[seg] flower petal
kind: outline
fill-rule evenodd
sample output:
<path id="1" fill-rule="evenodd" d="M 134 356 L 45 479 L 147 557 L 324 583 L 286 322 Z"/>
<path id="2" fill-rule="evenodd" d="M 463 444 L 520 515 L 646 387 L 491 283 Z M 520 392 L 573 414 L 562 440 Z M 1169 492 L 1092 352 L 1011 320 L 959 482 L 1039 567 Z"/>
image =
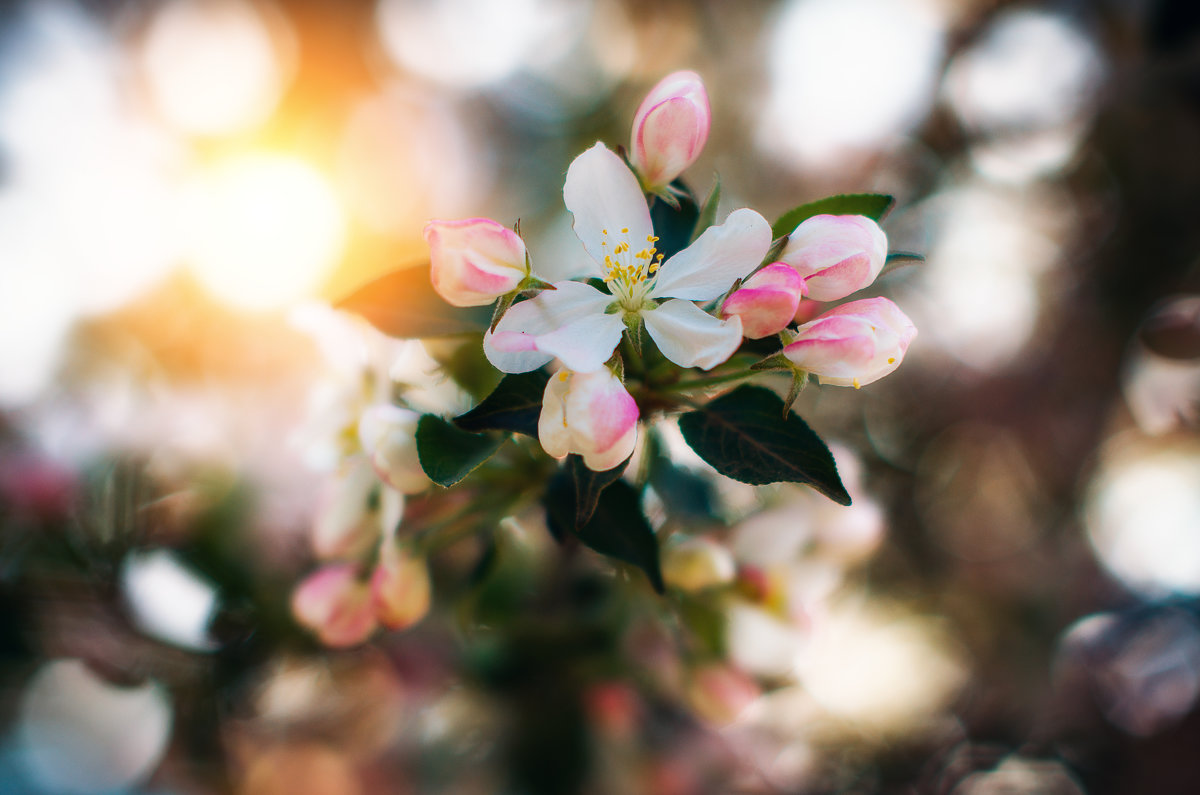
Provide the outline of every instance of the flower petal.
<path id="1" fill-rule="evenodd" d="M 593 275 L 604 276 L 602 266 L 605 256 L 623 239 L 629 241 L 632 248 L 637 251 L 652 233 L 652 225 L 647 204 L 636 177 L 622 159 L 600 142 L 574 159 L 568 170 L 563 191 L 565 204 L 574 217 L 573 229 L 598 267 Z"/>
<path id="2" fill-rule="evenodd" d="M 536 342 L 538 350 L 558 358 L 566 368 L 577 372 L 588 373 L 600 369 L 611 357 L 623 334 L 625 327 L 620 314 L 593 314 L 548 334 L 538 337 Z"/>
<path id="3" fill-rule="evenodd" d="M 666 358 L 684 367 L 697 367 L 709 369 L 727 360 L 740 345 L 743 331 L 740 318 L 734 316 L 726 320 L 719 320 L 687 300 L 668 300 L 656 308 L 642 313 L 646 329 Z"/>
<path id="4" fill-rule="evenodd" d="M 543 291 L 534 298 L 514 305 L 505 314 L 493 332 L 486 332 L 483 342 L 485 354 L 490 362 L 503 372 L 518 373 L 531 371 L 551 361 L 555 354 L 540 349 L 539 338 L 591 317 L 603 315 L 605 309 L 613 299 L 589 285 L 577 282 L 563 281 L 555 285 L 557 289 Z M 607 353 L 617 344 L 615 340 Z"/>
<path id="5" fill-rule="evenodd" d="M 708 228 L 693 244 L 666 261 L 660 269 L 650 297 L 671 297 L 692 300 L 710 300 L 716 298 L 729 289 L 735 280 L 745 276 L 761 263 L 771 244 L 770 226 L 760 214 L 747 207 L 730 213 L 724 224 Z"/>

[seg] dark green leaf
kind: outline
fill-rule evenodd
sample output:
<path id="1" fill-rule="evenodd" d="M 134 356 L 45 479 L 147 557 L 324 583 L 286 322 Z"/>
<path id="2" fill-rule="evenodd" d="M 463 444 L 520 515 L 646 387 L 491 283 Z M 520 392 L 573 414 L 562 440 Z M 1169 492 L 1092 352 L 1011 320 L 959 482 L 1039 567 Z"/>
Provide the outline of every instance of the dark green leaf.
<path id="1" fill-rule="evenodd" d="M 744 385 L 681 417 L 679 425 L 685 439 L 697 454 L 721 473 L 736 480 L 756 485 L 787 481 L 808 484 L 839 504 L 849 505 L 851 500 L 840 479 L 831 453 L 823 441 L 795 414 L 783 415 L 783 401 L 774 393 L 762 387 Z"/>
<path id="2" fill-rule="evenodd" d="M 719 175 L 715 175 L 713 187 L 701 208 L 691 238 L 693 242 L 706 230 L 715 223 L 721 194 L 721 187 Z"/>
<path id="3" fill-rule="evenodd" d="M 565 465 L 571 475 L 575 488 L 575 520 L 574 527 L 578 529 L 588 522 L 594 513 L 601 495 L 605 489 L 622 476 L 628 463 L 628 458 L 616 467 L 602 472 L 595 472 L 587 467 L 582 457 L 572 453 L 568 458 Z"/>
<path id="4" fill-rule="evenodd" d="M 576 486 L 565 466 L 551 479 L 544 501 L 549 529 L 560 541 L 572 533 L 586 546 L 604 555 L 632 564 L 645 572 L 655 590 L 662 594 L 664 587 L 661 572 L 657 539 L 641 510 L 638 490 L 619 477 L 601 492 L 592 516 L 584 525 L 573 531 L 573 524 L 577 515 Z"/>
<path id="5" fill-rule="evenodd" d="M 667 260 L 690 244 L 700 211 L 694 199 L 680 180 L 672 184 L 684 192 L 676 194 L 680 207 L 676 210 L 664 201 L 656 197 L 650 207 L 651 217 L 655 235 L 659 237 L 659 241 L 655 244 L 658 251 Z M 637 241 L 633 241 L 636 250 Z"/>
<path id="6" fill-rule="evenodd" d="M 884 267 L 880 275 L 890 273 L 893 271 L 908 265 L 919 264 L 925 262 L 925 257 L 918 253 L 903 251 L 889 252 L 886 258 Z"/>
<path id="7" fill-rule="evenodd" d="M 879 222 L 889 212 L 895 202 L 894 197 L 886 194 L 843 194 L 828 197 L 799 206 L 783 214 L 772 226 L 773 237 L 777 238 L 789 235 L 803 221 L 813 216 L 822 214 L 843 215 L 863 215 Z"/>
<path id="8" fill-rule="evenodd" d="M 476 407 L 454 419 L 454 423 L 463 430 L 473 432 L 496 430 L 518 432 L 537 438 L 537 426 L 545 389 L 549 376 L 542 369 L 526 373 L 505 375 L 493 391 Z"/>
<path id="9" fill-rule="evenodd" d="M 466 432 L 437 416 L 426 414 L 421 417 L 417 427 L 416 438 L 419 461 L 424 471 L 435 483 L 448 487 L 460 481 L 497 451 L 507 437 L 485 435 Z"/>
<path id="10" fill-rule="evenodd" d="M 378 329 L 388 335 L 400 338 L 425 338 L 454 335 L 485 330 L 490 319 L 491 311 L 488 307 L 459 308 L 446 303 L 434 290 L 430 282 L 428 264 L 395 270 L 367 284 L 335 303 L 337 307 L 360 315 Z"/>

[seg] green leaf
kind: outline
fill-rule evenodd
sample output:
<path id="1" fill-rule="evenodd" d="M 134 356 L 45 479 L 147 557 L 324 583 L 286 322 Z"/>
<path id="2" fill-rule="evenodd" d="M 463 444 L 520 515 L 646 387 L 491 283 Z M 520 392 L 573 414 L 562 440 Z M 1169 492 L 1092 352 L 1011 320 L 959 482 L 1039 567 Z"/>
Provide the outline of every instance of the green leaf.
<path id="1" fill-rule="evenodd" d="M 418 422 L 416 438 L 419 461 L 424 471 L 434 482 L 446 487 L 456 484 L 495 453 L 505 441 L 507 437 L 476 434 L 463 431 L 438 416 L 427 414 L 422 416 Z"/>
<path id="2" fill-rule="evenodd" d="M 396 270 L 364 285 L 335 303 L 336 307 L 358 314 L 383 333 L 400 338 L 425 338 L 456 335 L 472 332 L 482 332 L 487 327 L 491 314 L 489 307 L 458 308 L 446 303 L 432 287 L 429 277 L 429 268 L 427 264 Z"/>
<path id="3" fill-rule="evenodd" d="M 454 419 L 454 424 L 464 431 L 477 432 L 496 430 L 522 433 L 537 438 L 537 426 L 542 406 L 543 396 L 549 375 L 541 369 L 526 373 L 505 375 L 498 385 L 479 405 Z"/>
<path id="4" fill-rule="evenodd" d="M 603 555 L 632 564 L 646 573 L 653 588 L 660 594 L 664 591 L 657 538 L 641 510 L 639 491 L 619 477 L 600 492 L 594 511 L 589 519 L 577 529 L 572 528 L 578 512 L 576 486 L 566 465 L 551 479 L 544 501 L 549 529 L 560 541 L 572 533 L 586 546 Z"/>
<path id="5" fill-rule="evenodd" d="M 677 188 L 676 194 L 680 206 L 677 210 L 656 196 L 650 206 L 650 210 L 654 233 L 659 239 L 656 245 L 657 251 L 662 254 L 665 260 L 687 247 L 692 240 L 693 230 L 696 228 L 700 210 L 691 194 L 681 180 L 676 180 L 672 185 Z M 634 241 L 635 246 L 640 241 Z"/>
<path id="6" fill-rule="evenodd" d="M 599 473 L 588 468 L 581 456 L 573 454 L 568 457 L 565 465 L 570 473 L 575 489 L 575 515 L 574 528 L 578 529 L 587 523 L 594 513 L 604 490 L 621 477 L 627 467 L 628 459 L 611 469 Z"/>
<path id="7" fill-rule="evenodd" d="M 822 214 L 843 215 L 863 215 L 879 222 L 887 214 L 895 203 L 894 197 L 886 194 L 843 194 L 828 197 L 799 206 L 783 214 L 772 226 L 773 237 L 778 238 L 788 235 L 803 221 L 813 216 Z"/>
<path id="8" fill-rule="evenodd" d="M 706 230 L 715 223 L 721 194 L 721 185 L 719 175 L 715 175 L 713 187 L 700 209 L 691 239 L 692 243 Z"/>
<path id="9" fill-rule="evenodd" d="M 679 418 L 679 424 L 685 440 L 700 457 L 721 473 L 736 480 L 756 485 L 780 482 L 794 482 L 808 484 L 839 504 L 850 505 L 851 499 L 841 482 L 830 450 L 801 418 L 794 414 L 783 415 L 783 401 L 773 392 L 762 387 L 744 385 Z"/>

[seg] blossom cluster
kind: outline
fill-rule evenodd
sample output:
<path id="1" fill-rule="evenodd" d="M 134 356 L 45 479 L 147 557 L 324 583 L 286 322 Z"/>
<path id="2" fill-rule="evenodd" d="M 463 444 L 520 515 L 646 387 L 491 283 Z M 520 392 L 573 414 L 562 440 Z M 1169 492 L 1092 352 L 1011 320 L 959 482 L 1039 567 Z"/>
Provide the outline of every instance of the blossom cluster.
<path id="1" fill-rule="evenodd" d="M 691 243 L 677 252 L 660 252 L 648 201 L 677 206 L 683 192 L 676 179 L 698 159 L 709 134 L 712 111 L 700 76 L 686 71 L 669 75 L 652 89 L 636 113 L 627 158 L 599 142 L 576 158 L 568 170 L 562 195 L 591 267 L 582 279 L 548 283 L 539 278 L 526 245 L 517 233 L 488 218 L 430 222 L 424 233 L 431 252 L 431 281 L 438 294 L 454 307 L 497 304 L 497 318 L 482 340 L 488 361 L 503 373 L 524 373 L 555 362 L 561 373 L 547 384 L 538 435 L 546 452 L 557 458 L 576 452 L 596 472 L 614 467 L 633 453 L 640 410 L 622 375 L 622 340 L 639 353 L 643 329 L 664 358 L 678 367 L 711 370 L 728 361 L 744 342 L 778 335 L 782 345 L 774 363 L 792 371 L 799 385 L 811 373 L 823 384 L 862 387 L 896 370 L 916 332 L 909 318 L 888 298 L 876 297 L 824 307 L 872 284 L 883 268 L 888 254 L 886 236 L 875 220 L 864 215 L 814 214 L 773 242 L 771 225 L 755 209 L 737 208 L 720 223 L 697 230 Z"/>

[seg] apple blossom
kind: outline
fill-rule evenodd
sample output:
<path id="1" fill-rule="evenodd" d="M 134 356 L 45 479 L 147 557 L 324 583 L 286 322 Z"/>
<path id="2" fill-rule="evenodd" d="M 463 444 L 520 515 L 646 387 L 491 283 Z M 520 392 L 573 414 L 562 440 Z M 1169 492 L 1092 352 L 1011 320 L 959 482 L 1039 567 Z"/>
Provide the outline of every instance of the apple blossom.
<path id="1" fill-rule="evenodd" d="M 850 302 L 837 307 L 798 328 L 795 340 L 783 348 L 783 355 L 798 367 L 816 375 L 822 384 L 859 387 L 873 382 L 894 371 L 899 365 L 917 331 L 907 316 L 890 300 L 880 297 Z"/>
<path id="2" fill-rule="evenodd" d="M 632 454 L 637 436 L 638 406 L 617 377 L 606 367 L 592 372 L 578 373 L 562 370 L 550 379 L 545 390 L 538 425 L 538 435 L 546 454 L 559 459 L 570 453 L 582 455 L 586 466 L 593 471 L 605 471 L 618 465 Z"/>
<path id="3" fill-rule="evenodd" d="M 697 159 L 707 140 L 711 123 L 711 109 L 703 83 L 695 72 L 681 71 L 667 76 L 648 93 L 635 114 L 631 137 L 630 155 L 634 167 L 647 191 L 655 192 L 664 188 Z"/>
<path id="4" fill-rule="evenodd" d="M 421 415 L 417 412 L 390 404 L 376 404 L 365 409 L 359 419 L 358 432 L 360 443 L 377 475 L 390 487 L 402 493 L 410 494 L 422 491 L 432 483 L 419 464 L 415 437 L 416 427 Z"/>
<path id="5" fill-rule="evenodd" d="M 742 329 L 740 318 L 717 319 L 692 302 L 718 299 L 734 282 L 757 267 L 770 246 L 770 226 L 755 210 L 735 209 L 722 225 L 710 227 L 691 245 L 664 262 L 656 248 L 649 210 L 635 176 L 618 156 L 599 143 L 576 158 L 569 168 L 564 189 L 564 201 L 574 217 L 574 229 L 592 260 L 591 276 L 603 277 L 611 295 L 581 282 L 557 282 L 555 290 L 542 292 L 534 298 L 514 305 L 484 338 L 485 353 L 493 365 L 506 373 L 530 372 L 557 357 L 570 371 L 587 372 L 598 370 L 610 358 L 627 326 L 642 323 L 665 357 L 680 366 L 709 369 L 728 359 L 741 343 Z"/>
<path id="6" fill-rule="evenodd" d="M 381 489 L 378 477 L 370 461 L 364 455 L 356 455 L 345 460 L 335 475 L 326 482 L 319 497 L 312 532 L 313 549 L 318 557 L 324 559 L 356 556 L 369 548 L 378 539 L 381 532 L 395 526 L 403 515 L 404 497 L 399 492 L 385 488 Z"/>
<path id="7" fill-rule="evenodd" d="M 352 646 L 364 641 L 377 626 L 370 587 L 359 576 L 358 565 L 351 563 L 340 563 L 322 567 L 305 579 L 293 593 L 291 602 L 292 612 L 298 621 L 314 631 L 324 644 L 334 647 Z"/>
<path id="8" fill-rule="evenodd" d="M 462 307 L 486 305 L 515 290 L 530 273 L 524 241 L 515 232 L 490 219 L 473 218 L 453 221 L 432 221 L 425 227 L 424 236 L 431 253 L 431 282 L 438 294 L 452 305 Z"/>
<path id="9" fill-rule="evenodd" d="M 760 339 L 780 332 L 792 322 L 806 288 L 803 278 L 787 263 L 777 262 L 765 267 L 753 275 L 737 290 L 726 299 L 721 310 L 721 317 L 737 316 L 741 318 L 744 336 L 753 339 Z"/>
<path id="10" fill-rule="evenodd" d="M 379 561 L 371 580 L 371 590 L 377 618 L 384 626 L 395 630 L 408 628 L 422 619 L 428 612 L 431 600 L 431 587 L 428 569 L 424 560 L 397 546 L 391 536 L 384 538 Z"/>
<path id="11" fill-rule="evenodd" d="M 887 254 L 887 236 L 873 219 L 859 215 L 816 215 L 805 220 L 791 233 L 779 259 L 791 266 L 805 279 L 808 297 L 818 301 L 831 301 L 843 298 L 872 283 L 884 266 Z"/>

